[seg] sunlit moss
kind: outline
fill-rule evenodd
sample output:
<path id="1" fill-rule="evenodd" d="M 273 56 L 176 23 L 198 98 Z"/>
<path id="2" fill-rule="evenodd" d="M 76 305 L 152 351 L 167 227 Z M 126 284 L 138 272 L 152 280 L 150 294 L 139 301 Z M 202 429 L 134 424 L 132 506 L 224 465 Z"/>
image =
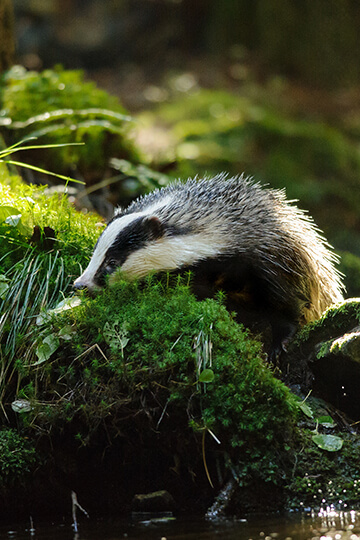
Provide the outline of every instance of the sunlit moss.
<path id="1" fill-rule="evenodd" d="M 19 178 L 7 176 L 7 181 L 0 184 L 0 212 L 2 207 L 9 207 L 12 214 L 20 217 L 16 223 L 6 218 L 5 214 L 0 216 L 0 266 L 4 272 L 16 262 L 32 251 L 34 255 L 51 251 L 59 251 L 65 263 L 67 273 L 76 275 L 79 270 L 79 265 L 84 265 L 90 256 L 93 247 L 100 232 L 101 221 L 99 217 L 93 214 L 85 214 L 77 212 L 72 206 L 65 195 L 56 193 L 52 195 L 48 195 L 46 187 L 37 187 L 24 184 Z M 42 242 L 43 232 L 46 227 L 52 229 L 51 235 L 54 239 L 50 247 Z M 39 227 L 39 238 L 34 238 L 34 227 Z"/>

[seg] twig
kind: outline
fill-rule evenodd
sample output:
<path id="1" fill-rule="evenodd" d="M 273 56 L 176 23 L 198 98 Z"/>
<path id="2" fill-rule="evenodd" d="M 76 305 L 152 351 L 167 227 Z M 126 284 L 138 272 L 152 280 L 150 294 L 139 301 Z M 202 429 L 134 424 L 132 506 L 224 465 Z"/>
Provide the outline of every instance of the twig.
<path id="1" fill-rule="evenodd" d="M 85 509 L 78 503 L 77 497 L 76 493 L 73 491 L 71 492 L 72 504 L 72 508 L 73 528 L 75 533 L 79 532 L 78 531 L 78 527 L 76 515 L 76 509 L 77 507 L 81 511 L 89 518 L 89 516 Z"/>
<path id="2" fill-rule="evenodd" d="M 34 536 L 36 531 L 35 530 L 32 516 L 30 516 L 30 527 L 29 531 L 31 536 Z"/>
<path id="3" fill-rule="evenodd" d="M 214 486 L 211 480 L 207 465 L 205 453 L 205 441 L 206 429 L 203 430 L 202 443 L 202 450 L 203 462 L 207 478 L 209 482 L 211 487 L 214 488 Z"/>

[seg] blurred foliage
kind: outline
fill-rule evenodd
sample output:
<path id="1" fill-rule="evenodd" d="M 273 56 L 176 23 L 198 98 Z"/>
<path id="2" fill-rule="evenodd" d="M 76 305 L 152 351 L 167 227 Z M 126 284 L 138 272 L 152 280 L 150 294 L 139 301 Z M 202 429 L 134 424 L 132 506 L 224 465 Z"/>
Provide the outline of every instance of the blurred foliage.
<path id="1" fill-rule="evenodd" d="M 176 160 L 176 164 L 172 174 L 182 177 L 207 174 L 212 175 L 223 170 L 235 175 L 243 172 L 275 187 L 286 188 L 288 198 L 300 200 L 299 206 L 309 210 L 332 243 L 338 248 L 360 254 L 360 192 L 359 188 L 360 166 L 360 156 L 357 138 L 346 130 L 289 112 L 285 113 L 262 94 L 251 95 L 251 91 L 245 90 L 242 95 L 216 90 L 196 90 L 176 97 L 173 101 L 158 106 L 155 111 L 140 114 L 139 118 L 148 134 L 153 124 L 155 133 L 159 126 L 169 132 L 168 147 L 164 148 L 160 160 L 163 164 Z M 151 146 L 149 153 L 151 160 Z"/>
<path id="2" fill-rule="evenodd" d="M 339 269 L 345 276 L 344 280 L 347 292 L 347 298 L 356 297 L 360 297 L 360 258 L 352 253 L 348 252 L 340 252 L 341 259 Z"/>
<path id="3" fill-rule="evenodd" d="M 15 66 L 2 76 L 0 83 L 0 123 L 8 146 L 22 139 L 32 137 L 40 138 L 40 143 L 79 142 L 86 144 L 82 146 L 58 148 L 45 151 L 26 153 L 26 160 L 48 169 L 62 173 L 77 172 L 90 183 L 104 175 L 110 157 L 127 158 L 135 158 L 136 152 L 129 136 L 129 128 L 130 118 L 117 99 L 106 92 L 96 87 L 94 83 L 84 81 L 83 72 L 64 70 L 59 67 L 54 70 L 46 70 L 40 73 L 26 70 L 20 66 Z"/>
<path id="4" fill-rule="evenodd" d="M 224 63 L 235 46 L 250 52 L 262 77 L 274 72 L 284 74 L 313 86 L 336 87 L 360 83 L 360 52 L 358 34 L 360 19 L 360 4 L 353 0 L 263 0 L 259 1 L 243 0 L 227 0 L 223 3 L 216 0 L 155 0 L 138 0 L 134 2 L 119 0 L 88 1 L 88 9 L 84 9 L 81 2 L 70 2 L 66 10 L 59 10 L 56 2 L 43 2 L 31 0 L 17 0 L 18 15 L 26 31 L 19 32 L 18 46 L 20 55 L 37 54 L 46 66 L 63 61 L 67 66 L 84 65 L 89 68 L 97 68 L 116 64 L 126 78 L 129 67 L 141 65 L 151 74 L 181 65 L 200 54 L 207 57 L 216 55 Z"/>

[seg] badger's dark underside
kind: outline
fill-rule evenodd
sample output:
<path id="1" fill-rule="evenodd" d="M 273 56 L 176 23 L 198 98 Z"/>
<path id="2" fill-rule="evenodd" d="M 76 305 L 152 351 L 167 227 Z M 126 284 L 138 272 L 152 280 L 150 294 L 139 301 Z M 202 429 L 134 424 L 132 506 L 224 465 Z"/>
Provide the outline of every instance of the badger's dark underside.
<path id="1" fill-rule="evenodd" d="M 302 301 L 294 295 L 293 291 L 282 289 L 273 279 L 269 280 L 257 270 L 251 262 L 244 262 L 241 255 L 213 259 L 208 259 L 195 265 L 183 268 L 181 272 L 192 270 L 192 289 L 198 300 L 214 297 L 219 290 L 223 291 L 226 295 L 225 305 L 230 312 L 235 312 L 237 321 L 250 328 L 254 334 L 260 334 L 266 350 L 273 360 L 282 351 L 294 334 L 299 325 Z M 285 281 L 279 275 L 279 282 Z"/>

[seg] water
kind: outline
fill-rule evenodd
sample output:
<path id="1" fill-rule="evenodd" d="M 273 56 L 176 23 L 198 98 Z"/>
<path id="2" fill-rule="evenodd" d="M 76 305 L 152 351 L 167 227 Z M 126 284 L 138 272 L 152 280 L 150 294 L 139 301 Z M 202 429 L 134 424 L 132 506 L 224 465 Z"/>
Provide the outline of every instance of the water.
<path id="1" fill-rule="evenodd" d="M 145 515 L 142 519 L 122 521 L 101 521 L 81 520 L 78 533 L 74 533 L 71 523 L 34 524 L 35 531 L 30 531 L 30 523 L 13 526 L 0 526 L 0 539 L 15 540 L 143 540 L 295 540 L 360 540 L 360 513 L 354 510 L 345 512 L 336 512 L 329 508 L 318 512 L 285 515 L 252 516 L 242 520 L 228 520 L 215 523 L 209 522 L 202 518 L 190 517 L 181 517 L 174 519 L 151 519 Z"/>

